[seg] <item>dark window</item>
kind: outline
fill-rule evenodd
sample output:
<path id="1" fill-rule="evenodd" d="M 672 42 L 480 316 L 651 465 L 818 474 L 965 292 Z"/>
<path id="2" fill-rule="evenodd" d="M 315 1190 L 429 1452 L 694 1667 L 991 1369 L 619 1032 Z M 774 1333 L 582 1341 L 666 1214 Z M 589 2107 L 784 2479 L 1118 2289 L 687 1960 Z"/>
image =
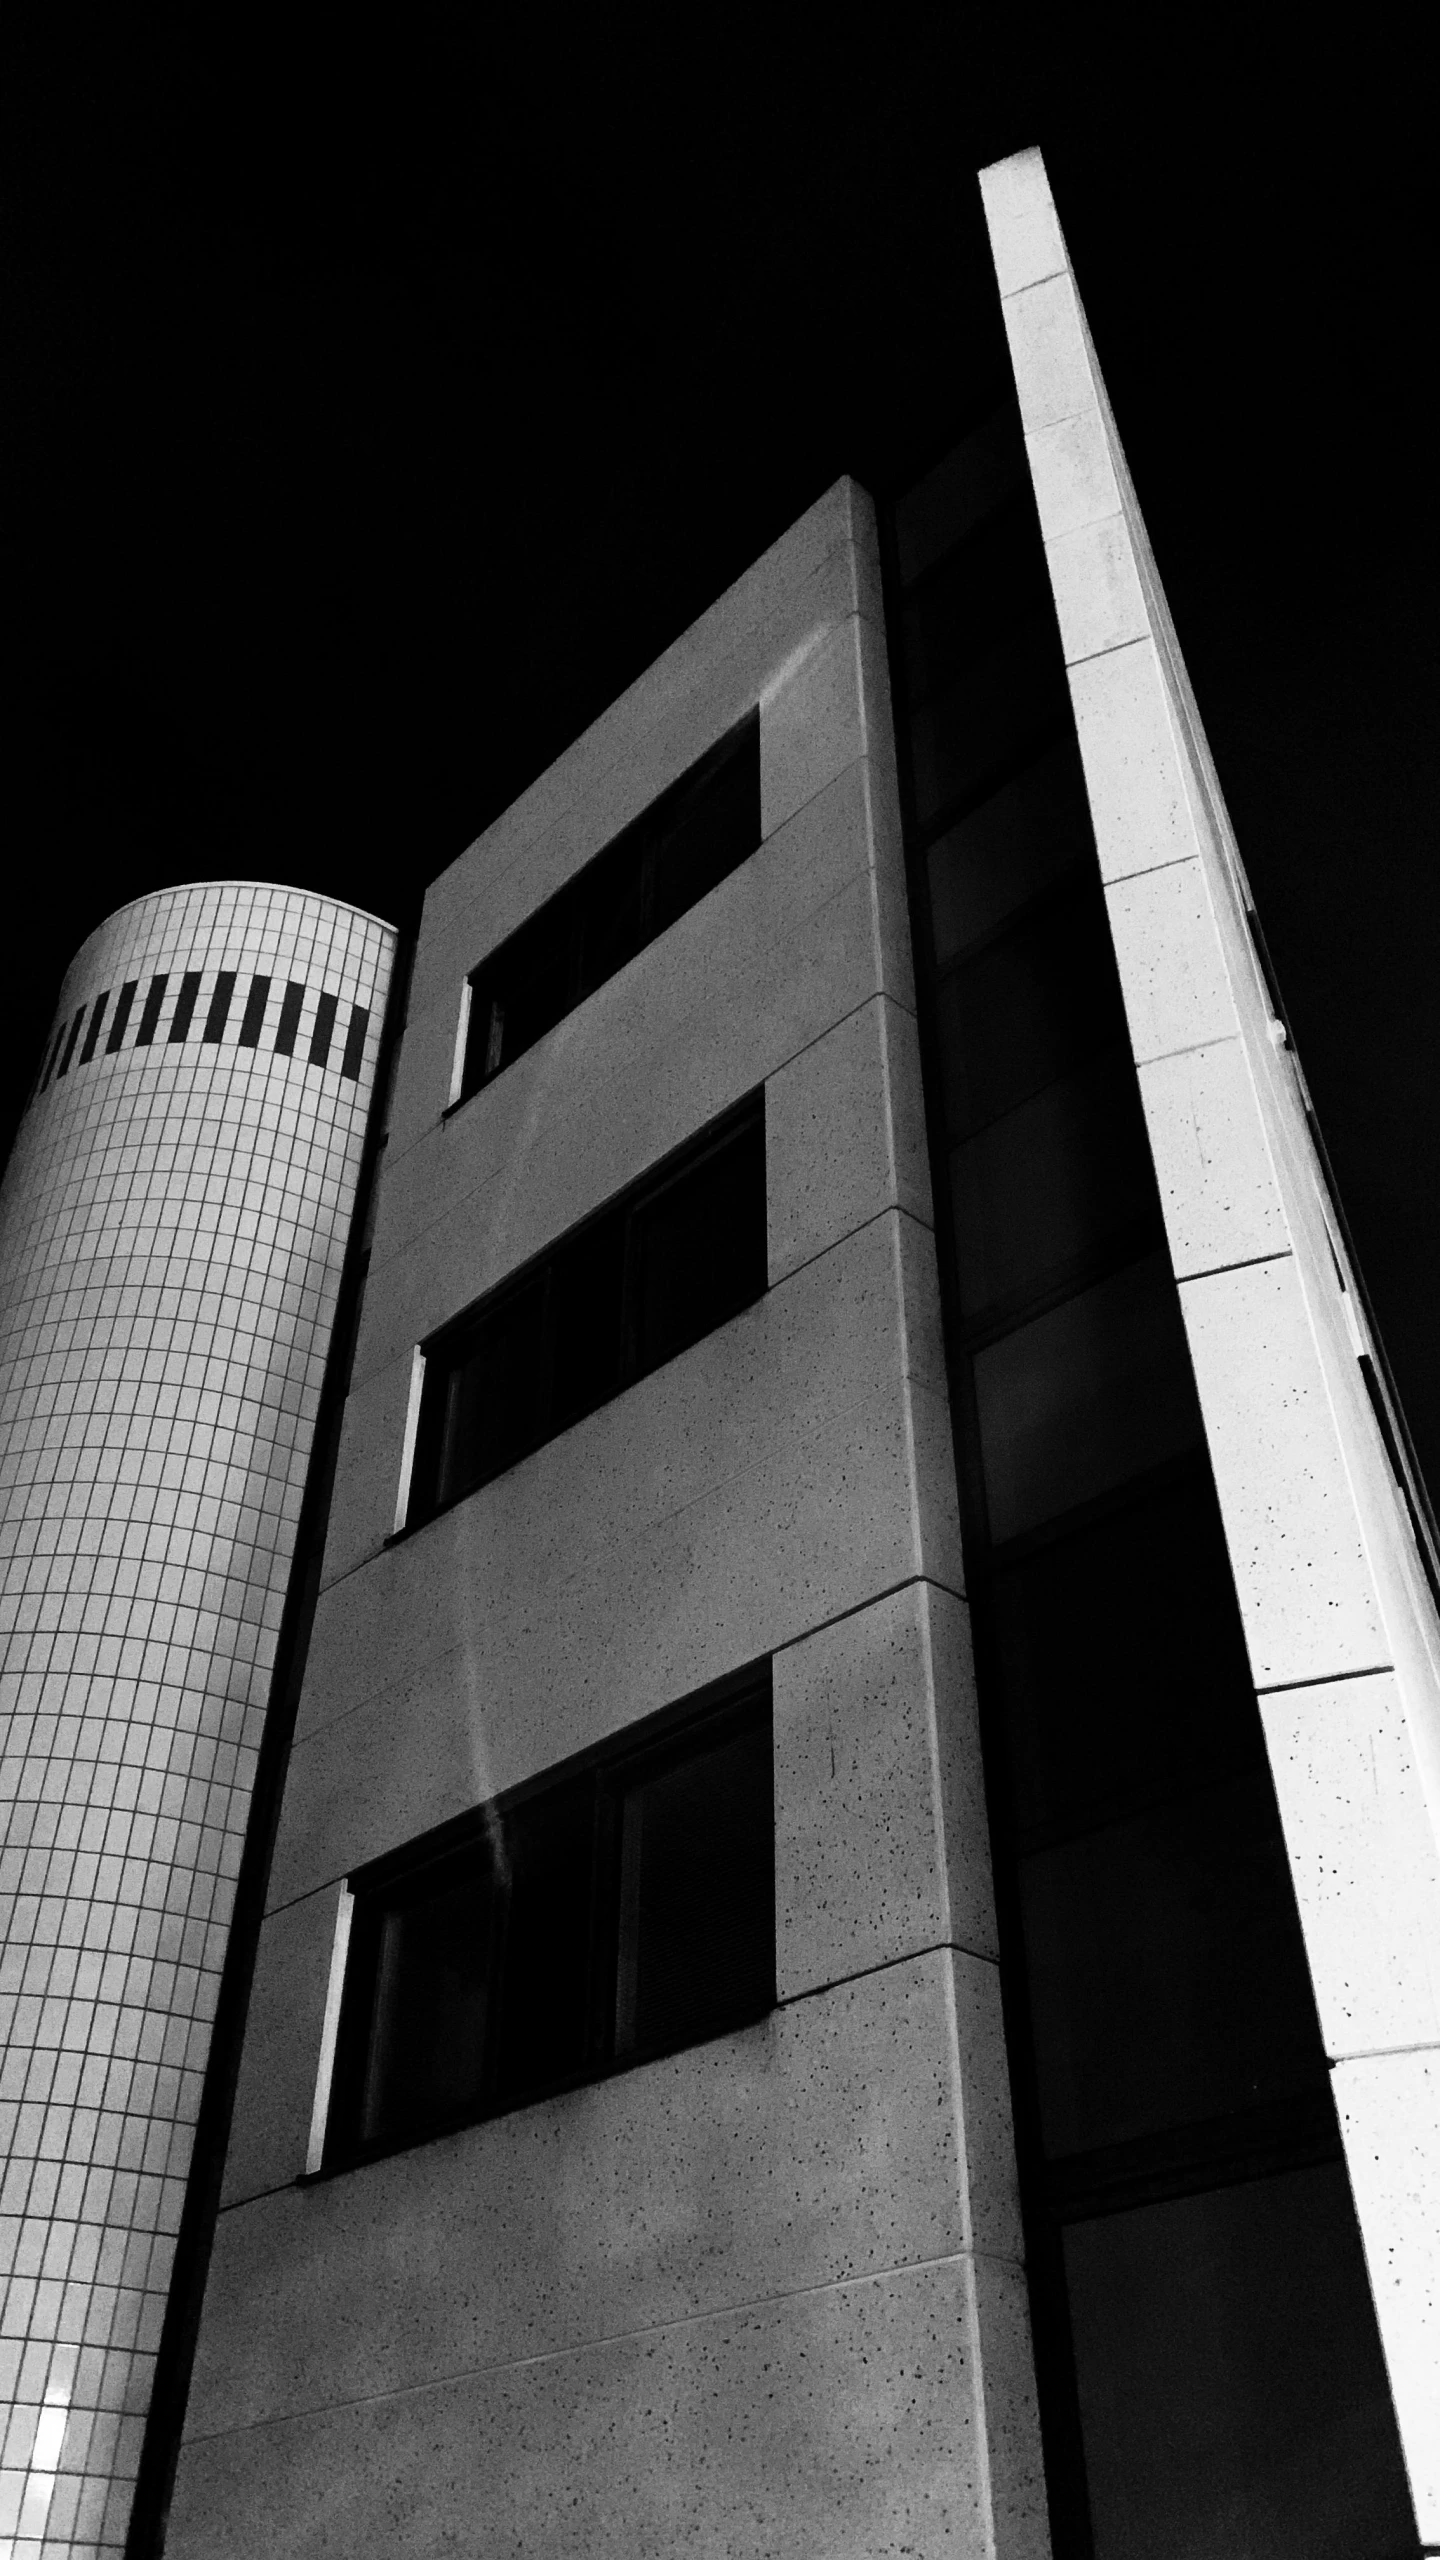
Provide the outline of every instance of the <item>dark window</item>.
<path id="1" fill-rule="evenodd" d="M 769 1666 L 699 1713 L 666 1717 L 381 1863 L 353 1881 L 355 1899 L 325 2160 L 339 2167 L 755 2021 L 774 2005 L 774 1824 Z"/>
<path id="2" fill-rule="evenodd" d="M 764 1294 L 767 1279 L 763 1099 L 759 1097 L 605 1210 L 426 1346 L 425 1383 L 408 1511 L 411 1527 L 497 1475 L 631 1383 L 667 1362 Z"/>
<path id="3" fill-rule="evenodd" d="M 66 1027 L 63 1022 L 55 1033 L 53 1042 L 41 1081 L 40 1090 L 44 1091 L 55 1072 L 65 1034 Z"/>
<path id="4" fill-rule="evenodd" d="M 236 975 L 231 972 L 222 972 L 218 976 L 207 1014 L 203 1037 L 207 1043 L 219 1043 L 223 1037 L 235 989 Z"/>
<path id="5" fill-rule="evenodd" d="M 93 1059 L 109 1001 L 109 991 L 105 990 L 96 1000 L 80 1054 L 80 1064 L 87 1064 Z"/>
<path id="6" fill-rule="evenodd" d="M 358 1080 L 364 1051 L 369 1019 L 368 1009 L 355 1004 L 352 1008 L 342 1058 L 340 1072 L 343 1077 L 353 1080 Z"/>
<path id="7" fill-rule="evenodd" d="M 982 422 L 906 493 L 895 509 L 895 531 L 900 575 L 907 588 L 915 587 L 922 575 L 1014 497 L 1025 482 L 1025 458 L 1008 411 L 1000 411 Z"/>
<path id="8" fill-rule="evenodd" d="M 1418 2552 L 1359 2238 L 1343 2166 L 1336 2160 L 1174 2196 L 1067 2226 L 1064 2262 L 1085 2415 L 1090 2523 L 1096 2560 L 1152 2560 L 1161 2553 L 1187 2551 L 1222 2560 L 1263 2553 L 1266 2560 L 1395 2560 Z"/>
<path id="9" fill-rule="evenodd" d="M 769 1720 L 752 1718 L 702 1749 L 681 1748 L 637 1771 L 622 1791 L 619 1952 L 615 2004 L 615 2050 L 627 2056 L 687 2042 L 773 1999 L 774 1940 L 772 1754 Z"/>
<path id="10" fill-rule="evenodd" d="M 1123 1049 L 1125 1029 L 1103 901 L 1083 875 L 1051 891 L 1019 920 L 951 967 L 939 986 L 939 1027 L 945 1066 L 946 1120 L 953 1140 L 1002 1116 L 1063 1073 L 1112 1044 Z"/>
<path id="11" fill-rule="evenodd" d="M 136 1037 L 136 1047 L 153 1044 L 168 981 L 166 974 L 153 976 L 147 992 Z"/>
<path id="12" fill-rule="evenodd" d="M 322 993 L 318 1001 L 307 1062 L 313 1066 L 324 1067 L 328 1060 L 337 1009 L 338 1000 L 333 994 Z"/>
<path id="13" fill-rule="evenodd" d="M 740 865 L 760 843 L 759 720 L 755 711 L 529 921 L 473 975 L 462 1099 L 493 1078 Z"/>
<path id="14" fill-rule="evenodd" d="M 106 1043 L 106 1053 L 110 1054 L 118 1051 L 121 1047 L 139 982 L 124 983 L 120 990 Z"/>
<path id="15" fill-rule="evenodd" d="M 238 1037 L 239 1045 L 255 1047 L 258 1043 L 270 992 L 271 981 L 269 977 L 257 975 L 252 978 Z"/>
<path id="16" fill-rule="evenodd" d="M 275 1053 L 287 1056 L 293 1054 L 305 992 L 304 983 L 288 982 L 282 1002 L 274 1046 Z"/>
<path id="17" fill-rule="evenodd" d="M 82 1005 L 72 1020 L 57 1074 L 63 1076 L 68 1072 L 84 1018 L 85 1009 Z"/>
<path id="18" fill-rule="evenodd" d="M 201 972 L 186 972 L 183 977 L 168 1035 L 169 1043 L 182 1044 L 188 1035 L 200 989 Z"/>

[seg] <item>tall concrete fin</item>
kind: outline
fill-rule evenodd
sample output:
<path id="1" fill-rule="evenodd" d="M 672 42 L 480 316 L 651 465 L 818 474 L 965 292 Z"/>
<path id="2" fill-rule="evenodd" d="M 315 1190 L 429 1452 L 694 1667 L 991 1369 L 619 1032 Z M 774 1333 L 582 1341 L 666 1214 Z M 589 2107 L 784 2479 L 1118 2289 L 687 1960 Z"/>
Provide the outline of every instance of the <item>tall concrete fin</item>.
<path id="1" fill-rule="evenodd" d="M 1040 154 L 1029 150 L 984 170 L 981 185 L 1136 1063 L 1188 1336 L 1422 2537 L 1440 2544 L 1440 1628 L 1422 1555 L 1423 1505 L 1383 1414 L 1385 1388 L 1314 1140 L 1303 1078 L 1264 971 L 1244 876 L 1100 375 Z"/>

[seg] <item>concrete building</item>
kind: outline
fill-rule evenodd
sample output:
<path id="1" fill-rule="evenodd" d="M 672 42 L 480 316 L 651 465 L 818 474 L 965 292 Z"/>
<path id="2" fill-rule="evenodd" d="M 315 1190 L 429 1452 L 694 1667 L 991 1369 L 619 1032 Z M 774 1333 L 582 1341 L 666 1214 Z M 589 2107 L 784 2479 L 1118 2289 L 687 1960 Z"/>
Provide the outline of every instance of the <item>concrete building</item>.
<path id="1" fill-rule="evenodd" d="M 382 923 L 320 898 L 249 883 L 211 883 L 152 895 L 110 917 L 77 954 L 0 1201 L 0 1705 L 4 1742 L 0 1888 L 0 2228 L 5 2286 L 0 2317 L 0 2551 L 10 2560 L 122 2550 L 186 2183 L 215 2000 L 365 1129 L 395 937 Z"/>
<path id="2" fill-rule="evenodd" d="M 308 1669 L 284 1796 L 166 2549 L 170 2560 L 274 2554 L 982 2555 L 1004 2560 L 1389 2560 L 1440 2547 L 1436 1989 L 1440 1656 L 1429 1543 L 1039 164 L 1028 154 L 983 177 L 1011 361 L 941 461 L 882 511 L 842 480 L 432 887 L 418 945 Z"/>

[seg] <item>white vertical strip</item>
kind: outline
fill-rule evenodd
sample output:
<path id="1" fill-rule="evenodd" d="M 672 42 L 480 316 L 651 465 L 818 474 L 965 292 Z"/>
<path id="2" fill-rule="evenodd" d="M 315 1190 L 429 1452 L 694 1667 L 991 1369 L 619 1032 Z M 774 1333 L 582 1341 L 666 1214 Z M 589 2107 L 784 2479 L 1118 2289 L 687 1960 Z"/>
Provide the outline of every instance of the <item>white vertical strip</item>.
<path id="1" fill-rule="evenodd" d="M 307 2174 L 317 2174 L 322 2165 L 354 1902 L 350 1887 L 342 1882 L 339 1889 L 329 1978 L 306 2161 Z"/>
<path id="2" fill-rule="evenodd" d="M 447 1107 L 452 1107 L 461 1099 L 473 992 L 471 983 L 468 977 L 462 985 L 453 1053 Z"/>
<path id="3" fill-rule="evenodd" d="M 397 1535 L 406 1526 L 424 1380 L 425 1358 L 422 1348 L 417 1345 L 414 1351 L 394 1521 L 394 1531 Z"/>
<path id="4" fill-rule="evenodd" d="M 1354 1356 L 1364 1349 L 1305 1116 L 1304 1084 L 1277 1022 L 1246 918 L 1244 876 L 1081 309 L 1040 155 L 1030 151 L 981 173 L 981 182 L 1118 964 L 1204 1422 L 1261 1708 L 1320 2015 L 1333 2064 L 1352 2182 L 1423 2537 L 1440 2549 L 1440 2341 L 1429 2234 L 1440 2227 L 1436 1944 L 1440 1944 L 1440 1628 Z"/>

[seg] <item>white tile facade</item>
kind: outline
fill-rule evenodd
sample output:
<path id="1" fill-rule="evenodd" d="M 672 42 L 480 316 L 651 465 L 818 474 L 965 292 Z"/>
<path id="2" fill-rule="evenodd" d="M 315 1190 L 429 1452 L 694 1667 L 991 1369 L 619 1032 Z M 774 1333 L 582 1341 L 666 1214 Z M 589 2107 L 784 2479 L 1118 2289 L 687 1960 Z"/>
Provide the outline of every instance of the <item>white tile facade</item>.
<path id="1" fill-rule="evenodd" d="M 1094 357 L 1039 153 L 1027 152 L 983 172 L 982 185 L 1120 971 L 1176 1275 L 1326 2044 L 1332 2058 L 1348 2163 L 1423 2542 L 1440 2548 L 1440 2352 L 1434 2235 L 1440 2224 L 1435 1977 L 1440 1931 L 1440 1628 L 1404 1506 L 1356 1364 L 1368 1342 L 1306 1124 L 1304 1083 L 1271 1008 L 1248 919 L 1248 893 Z"/>
<path id="2" fill-rule="evenodd" d="M 388 926 L 322 897 L 228 881 L 166 891 L 123 909 L 90 937 L 66 976 L 44 1089 L 32 1099 L 0 1197 L 0 2029 L 0 2551 L 7 2560 L 85 2560 L 123 2547 L 239 1858 L 361 1153 L 394 946 Z M 292 1055 L 273 1046 L 288 983 L 305 988 Z M 239 1041 L 253 977 L 272 980 L 257 1046 Z M 186 1038 L 169 1038 L 186 972 L 201 979 Z M 168 980 L 151 1044 L 135 1043 L 154 976 Z M 237 979 L 221 1036 L 205 1037 L 221 972 Z M 120 1046 L 106 1049 L 122 985 L 137 985 Z M 328 1056 L 312 1062 L 321 1008 L 336 999 Z M 99 994 L 109 999 L 89 1060 L 83 1054 Z"/>

